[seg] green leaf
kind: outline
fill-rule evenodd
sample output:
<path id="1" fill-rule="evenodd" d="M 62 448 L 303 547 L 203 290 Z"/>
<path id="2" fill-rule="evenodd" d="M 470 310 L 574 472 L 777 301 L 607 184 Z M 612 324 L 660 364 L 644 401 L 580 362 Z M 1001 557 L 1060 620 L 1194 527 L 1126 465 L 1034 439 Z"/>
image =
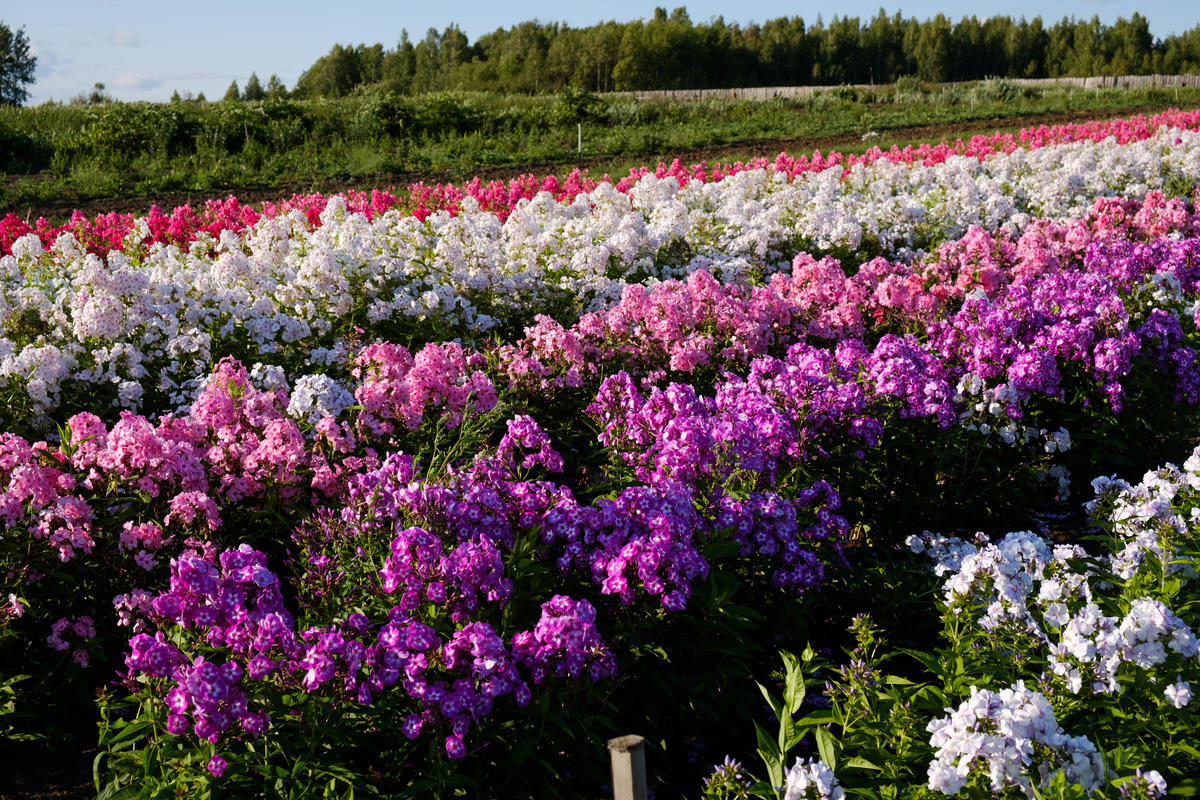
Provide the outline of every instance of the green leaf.
<path id="1" fill-rule="evenodd" d="M 783 757 L 778 745 L 761 725 L 756 721 L 754 722 L 758 743 L 758 753 L 767 769 L 769 779 L 772 785 L 777 787 L 782 786 L 784 773 L 783 764 Z"/>
<path id="2" fill-rule="evenodd" d="M 836 748 L 836 742 L 830 732 L 825 727 L 814 728 L 814 734 L 821 758 L 831 769 L 836 770 L 838 762 Z"/>
<path id="3" fill-rule="evenodd" d="M 793 654 L 783 651 L 781 655 L 785 665 L 785 685 L 784 702 L 790 713 L 795 714 L 800 708 L 806 696 L 806 685 L 803 673 L 802 665 Z"/>
<path id="4" fill-rule="evenodd" d="M 812 712 L 799 719 L 796 724 L 803 727 L 813 727 L 836 723 L 837 721 L 831 711 L 827 710 L 821 710 Z"/>
<path id="5" fill-rule="evenodd" d="M 100 742 L 101 746 L 112 747 L 145 736 L 152 726 L 151 721 L 135 719 L 127 722 L 117 722 L 110 731 L 103 735 Z"/>
<path id="6" fill-rule="evenodd" d="M 782 719 L 783 711 L 783 701 L 772 694 L 766 687 L 761 684 L 756 683 L 761 693 L 777 718 Z"/>
<path id="7" fill-rule="evenodd" d="M 1172 745 L 1173 749 L 1183 752 L 1195 758 L 1200 759 L 1200 749 L 1182 742 L 1174 742 Z"/>
<path id="8" fill-rule="evenodd" d="M 514 746 L 510 752 L 508 757 L 511 762 L 516 765 L 523 764 L 533 753 L 537 745 L 537 739 L 532 737 L 524 738 Z"/>
<path id="9" fill-rule="evenodd" d="M 1168 795 L 1182 797 L 1195 797 L 1200 791 L 1200 781 L 1194 778 L 1185 778 L 1170 783 L 1168 789 Z"/>
<path id="10" fill-rule="evenodd" d="M 932 674 L 936 675 L 940 673 L 940 658 L 936 652 L 923 651 L 904 648 L 898 648 L 897 651 L 911 657 L 916 660 Z"/>
<path id="11" fill-rule="evenodd" d="M 120 787 L 116 784 L 110 784 L 97 796 L 96 800 L 137 800 L 140 796 L 139 789 L 135 786 Z"/>
<path id="12" fill-rule="evenodd" d="M 900 685 L 905 686 L 912 685 L 916 685 L 914 681 L 898 676 L 892 675 L 888 675 L 883 678 L 883 683 L 889 685 Z"/>
<path id="13" fill-rule="evenodd" d="M 881 771 L 883 768 L 877 765 L 865 758 L 856 756 L 846 759 L 843 763 L 843 768 L 851 768 Z"/>

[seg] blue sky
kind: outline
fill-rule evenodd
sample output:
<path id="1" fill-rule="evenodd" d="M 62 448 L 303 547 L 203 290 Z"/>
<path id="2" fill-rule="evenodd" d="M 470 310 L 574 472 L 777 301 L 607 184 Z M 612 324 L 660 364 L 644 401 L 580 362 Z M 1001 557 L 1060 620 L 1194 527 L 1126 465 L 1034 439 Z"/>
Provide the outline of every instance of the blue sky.
<path id="1" fill-rule="evenodd" d="M 326 0 L 209 0 L 185 3 L 178 0 L 0 0 L 0 21 L 12 28 L 23 27 L 40 61 L 28 102 L 67 101 L 101 81 L 116 99 L 164 101 L 176 90 L 219 99 L 233 79 L 242 85 L 253 71 L 264 83 L 273 72 L 290 88 L 303 70 L 337 43 L 395 46 L 403 28 L 417 41 L 431 27 L 441 30 L 455 22 L 473 42 L 480 35 L 530 19 L 581 27 L 611 19 L 623 21 L 652 17 L 656 3 L 613 0 L 604 3 L 552 1 L 506 3 L 493 0 L 460 0 L 450 3 L 373 0 L 347 0 L 338 6 Z M 940 12 L 955 20 L 963 16 L 1002 13 L 1015 18 L 1041 16 L 1044 22 L 1098 16 L 1106 25 L 1137 12 L 1145 15 L 1156 38 L 1184 31 L 1200 24 L 1200 6 L 1181 0 L 1007 0 L 963 0 L 951 5 L 942 0 L 907 0 L 901 4 L 881 5 L 888 12 L 924 20 Z M 793 14 L 811 22 L 838 14 L 870 19 L 881 7 L 879 0 L 841 0 L 832 4 L 765 0 L 660 2 L 668 10 L 683 3 L 695 23 L 721 16 L 728 22 L 745 24 Z"/>

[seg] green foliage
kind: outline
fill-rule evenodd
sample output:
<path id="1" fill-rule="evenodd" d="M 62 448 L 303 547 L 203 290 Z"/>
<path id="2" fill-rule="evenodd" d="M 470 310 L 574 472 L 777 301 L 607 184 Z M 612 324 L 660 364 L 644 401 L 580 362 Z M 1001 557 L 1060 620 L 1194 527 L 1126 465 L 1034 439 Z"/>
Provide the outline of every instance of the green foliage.
<path id="1" fill-rule="evenodd" d="M 995 77 L 979 82 L 969 93 L 972 100 L 978 102 L 1011 102 L 1022 96 L 1022 90 L 1019 85 L 1010 81 Z"/>
<path id="2" fill-rule="evenodd" d="M 8 207 L 35 206 L 44 198 L 127 197 L 132 193 L 158 194 L 167 191 L 225 192 L 285 183 L 327 191 L 330 182 L 354 178 L 383 187 L 403 184 L 411 170 L 437 170 L 439 180 L 468 179 L 487 166 L 518 170 L 547 164 L 578 165 L 576 123 L 583 121 L 583 144 L 590 159 L 611 159 L 591 171 L 619 176 L 635 165 L 690 149 L 782 138 L 836 136 L 877 130 L 879 138 L 844 149 L 848 153 L 911 143 L 888 132 L 915 125 L 959 125 L 964 133 L 991 133 L 1003 117 L 1087 108 L 1100 115 L 1111 109 L 1127 114 L 1131 107 L 1155 107 L 1151 92 L 1138 90 L 1021 92 L 1012 100 L 983 99 L 977 90 L 956 84 L 934 94 L 874 93 L 847 89 L 805 97 L 750 101 L 718 96 L 699 101 L 642 101 L 620 97 L 602 98 L 578 87 L 539 97 L 446 91 L 411 96 L 384 82 L 336 99 L 297 99 L 268 91 L 263 101 L 205 103 L 188 99 L 166 104 L 110 103 L 0 108 L 0 166 L 11 173 L 0 198 Z M 1200 100 L 1200 89 L 1182 89 L 1179 104 Z M 743 154 L 729 155 L 730 160 L 764 154 L 760 143 Z M 1173 186 L 1172 192 L 1189 195 L 1192 187 Z"/>
<path id="3" fill-rule="evenodd" d="M 31 173 L 40 171 L 48 165 L 50 152 L 44 143 L 40 142 L 27 132 L 15 128 L 8 122 L 0 120 L 0 171 L 14 173 Z"/>
<path id="4" fill-rule="evenodd" d="M 759 25 L 727 25 L 723 18 L 695 24 L 682 6 L 669 13 L 658 8 L 652 18 L 620 23 L 611 21 L 583 28 L 529 21 L 486 34 L 472 44 L 455 24 L 440 32 L 432 29 L 415 45 L 404 31 L 395 47 L 337 44 L 304 72 L 294 91 L 299 97 L 344 97 L 363 87 L 380 86 L 403 94 L 466 88 L 525 94 L 556 92 L 568 87 L 596 92 L 794 85 L 884 84 L 911 79 L 933 82 L 978 80 L 993 76 L 1016 78 L 1194 72 L 1200 67 L 1200 27 L 1155 41 L 1145 17 L 1137 13 L 1106 26 L 1098 19 L 1064 18 L 1050 26 L 1042 20 L 993 15 L 982 21 L 971 15 L 954 21 L 941 14 L 925 20 L 886 14 L 882 9 L 871 19 L 837 15 L 828 23 L 793 17 L 770 19 Z M 905 86 L 897 91 L 906 95 L 921 87 Z"/>
<path id="5" fill-rule="evenodd" d="M 894 80 L 894 88 L 896 93 L 902 95 L 917 95 L 924 94 L 926 90 L 924 82 L 918 77 L 914 75 L 903 75 Z"/>

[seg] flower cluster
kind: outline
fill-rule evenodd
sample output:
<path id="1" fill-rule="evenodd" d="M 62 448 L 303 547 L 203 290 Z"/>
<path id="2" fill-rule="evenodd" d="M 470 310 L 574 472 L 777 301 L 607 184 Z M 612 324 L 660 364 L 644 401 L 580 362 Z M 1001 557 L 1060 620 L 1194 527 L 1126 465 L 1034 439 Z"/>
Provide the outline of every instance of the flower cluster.
<path id="1" fill-rule="evenodd" d="M 784 800 L 843 800 L 845 794 L 832 769 L 821 760 L 803 760 L 798 758 L 795 763 L 786 773 L 783 794 Z"/>
<path id="2" fill-rule="evenodd" d="M 1088 793 L 1107 783 L 1102 755 L 1088 738 L 1067 735 L 1059 725 L 1047 698 L 1019 682 L 996 693 L 972 687 L 971 696 L 946 717 L 930 723 L 931 744 L 937 751 L 929 767 L 929 789 L 946 794 L 957 794 L 975 777 L 986 778 L 992 793 L 998 794 L 1010 787 L 1019 789 L 1029 798 L 1035 797 L 1035 788 L 1045 787 L 1054 774 L 1061 771 L 1068 783 L 1080 785 Z"/>
<path id="3" fill-rule="evenodd" d="M 479 353 L 469 353 L 458 343 L 428 344 L 414 357 L 404 347 L 383 343 L 366 346 L 356 357 L 353 375 L 362 380 L 353 396 L 362 407 L 359 425 L 372 435 L 388 435 L 400 430 L 416 430 L 428 408 L 440 408 L 446 428 L 457 427 L 465 413 L 484 413 L 496 405 L 496 389 L 479 368 L 483 359 Z"/>
<path id="4" fill-rule="evenodd" d="M 517 663 L 529 668 L 534 683 L 539 684 L 550 678 L 559 679 L 581 677 L 586 669 L 592 681 L 616 676 L 616 664 L 600 637 L 595 625 L 596 613 L 592 605 L 585 600 L 576 601 L 564 595 L 557 595 L 542 605 L 542 616 L 532 630 L 519 633 L 513 640 L 513 654 Z"/>

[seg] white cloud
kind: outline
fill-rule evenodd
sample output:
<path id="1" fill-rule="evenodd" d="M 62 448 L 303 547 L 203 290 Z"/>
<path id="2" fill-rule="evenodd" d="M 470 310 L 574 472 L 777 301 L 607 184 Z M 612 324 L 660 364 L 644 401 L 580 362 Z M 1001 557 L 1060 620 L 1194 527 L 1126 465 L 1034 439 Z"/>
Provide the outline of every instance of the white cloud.
<path id="1" fill-rule="evenodd" d="M 140 45 L 140 40 L 135 30 L 124 29 L 122 30 L 114 30 L 109 33 L 107 38 L 110 43 L 118 46 L 129 47 L 135 47 Z"/>
<path id="2" fill-rule="evenodd" d="M 163 85 L 163 80 L 143 72 L 137 72 L 135 73 L 126 73 L 115 78 L 112 83 L 113 87 L 128 89 L 150 89 L 157 88 Z"/>
<path id="3" fill-rule="evenodd" d="M 195 71 L 171 73 L 164 75 L 164 80 L 174 81 L 205 80 L 217 77 L 217 73 L 207 70 L 202 71 Z"/>
<path id="4" fill-rule="evenodd" d="M 60 72 L 60 67 L 71 64 L 71 59 L 59 55 L 57 51 L 52 48 L 47 40 L 39 38 L 30 38 L 30 52 L 37 58 L 36 77 L 43 78 L 51 76 Z"/>

